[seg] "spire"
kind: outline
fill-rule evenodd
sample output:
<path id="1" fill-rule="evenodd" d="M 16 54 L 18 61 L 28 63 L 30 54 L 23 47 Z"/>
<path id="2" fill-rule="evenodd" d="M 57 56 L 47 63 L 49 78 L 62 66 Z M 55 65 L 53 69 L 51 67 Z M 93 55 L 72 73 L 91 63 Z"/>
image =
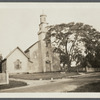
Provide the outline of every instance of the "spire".
<path id="1" fill-rule="evenodd" d="M 48 17 L 44 14 L 44 10 L 42 10 L 42 14 L 40 16 L 40 25 L 42 23 L 46 23 L 46 17 Z"/>
<path id="2" fill-rule="evenodd" d="M 47 28 L 46 28 L 48 24 L 46 21 L 46 17 L 47 17 L 44 13 L 43 15 L 44 12 L 44 10 L 40 16 L 40 20 L 39 29 L 39 33 L 37 34 L 40 34 L 42 32 L 46 32 L 47 30 Z"/>

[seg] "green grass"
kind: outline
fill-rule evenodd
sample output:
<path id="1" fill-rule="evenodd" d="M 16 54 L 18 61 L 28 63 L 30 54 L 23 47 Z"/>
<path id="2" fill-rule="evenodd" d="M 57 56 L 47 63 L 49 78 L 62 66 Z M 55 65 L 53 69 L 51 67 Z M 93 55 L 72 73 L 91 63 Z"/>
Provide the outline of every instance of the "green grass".
<path id="1" fill-rule="evenodd" d="M 61 74 L 60 72 L 57 72 L 53 73 L 42 73 L 28 74 L 20 74 L 10 75 L 10 78 L 20 79 L 31 80 L 40 80 L 38 79 L 48 80 L 52 78 L 57 79 L 64 78 L 70 76 L 77 75 L 77 73 L 76 72 L 72 72 L 64 74 Z"/>
<path id="2" fill-rule="evenodd" d="M 68 91 L 71 92 L 100 92 L 100 81 L 98 82 L 87 84 L 76 89 L 72 91 Z"/>
<path id="3" fill-rule="evenodd" d="M 0 90 L 3 89 L 7 89 L 17 87 L 26 86 L 27 84 L 27 83 L 19 81 L 16 81 L 10 80 L 9 84 L 0 85 Z"/>

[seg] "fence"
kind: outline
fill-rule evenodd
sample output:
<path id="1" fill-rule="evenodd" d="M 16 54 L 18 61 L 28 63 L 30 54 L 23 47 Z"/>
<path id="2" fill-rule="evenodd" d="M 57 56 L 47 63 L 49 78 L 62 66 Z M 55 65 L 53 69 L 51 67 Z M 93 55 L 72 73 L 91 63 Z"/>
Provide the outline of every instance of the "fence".
<path id="1" fill-rule="evenodd" d="M 78 71 L 83 72 L 100 72 L 100 68 L 90 68 L 86 67 L 86 68 L 79 67 L 78 70 Z M 71 67 L 71 69 L 69 69 L 73 72 L 76 72 L 77 71 L 77 67 Z"/>
<path id="2" fill-rule="evenodd" d="M 100 70 L 100 68 L 87 68 L 87 72 L 99 72 Z"/>
<path id="3" fill-rule="evenodd" d="M 77 67 L 71 67 L 70 70 L 72 72 L 77 72 Z M 78 71 L 82 72 L 85 72 L 85 68 L 83 68 L 79 67 L 78 70 Z"/>
<path id="4" fill-rule="evenodd" d="M 8 73 L 0 73 L 0 85 L 5 84 L 9 84 L 9 80 Z"/>

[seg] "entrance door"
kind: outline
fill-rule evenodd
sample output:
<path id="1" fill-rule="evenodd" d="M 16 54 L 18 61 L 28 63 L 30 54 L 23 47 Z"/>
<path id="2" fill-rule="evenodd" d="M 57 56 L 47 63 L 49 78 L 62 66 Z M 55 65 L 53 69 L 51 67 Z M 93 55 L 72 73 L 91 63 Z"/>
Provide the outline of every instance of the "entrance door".
<path id="1" fill-rule="evenodd" d="M 50 72 L 51 70 L 51 63 L 48 59 L 46 62 L 46 72 Z"/>

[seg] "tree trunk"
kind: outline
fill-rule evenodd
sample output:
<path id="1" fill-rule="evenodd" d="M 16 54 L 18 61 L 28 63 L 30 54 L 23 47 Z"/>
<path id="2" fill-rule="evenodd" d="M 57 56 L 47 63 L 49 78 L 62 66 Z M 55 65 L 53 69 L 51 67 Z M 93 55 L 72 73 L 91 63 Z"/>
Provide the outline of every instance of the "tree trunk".
<path id="1" fill-rule="evenodd" d="M 85 72 L 87 72 L 87 66 L 85 66 Z"/>
<path id="2" fill-rule="evenodd" d="M 66 70 L 65 67 L 65 63 L 63 63 L 63 67 L 64 71 Z"/>
<path id="3" fill-rule="evenodd" d="M 67 63 L 68 67 L 68 72 L 72 71 L 71 70 L 71 62 L 70 61 Z"/>
<path id="4" fill-rule="evenodd" d="M 77 73 L 79 73 L 79 66 L 77 66 Z"/>
<path id="5" fill-rule="evenodd" d="M 66 52 L 67 64 L 67 65 L 68 70 L 66 71 L 70 72 L 71 64 L 70 58 L 67 50 L 67 43 L 68 41 L 66 39 L 66 44 L 65 48 Z"/>

